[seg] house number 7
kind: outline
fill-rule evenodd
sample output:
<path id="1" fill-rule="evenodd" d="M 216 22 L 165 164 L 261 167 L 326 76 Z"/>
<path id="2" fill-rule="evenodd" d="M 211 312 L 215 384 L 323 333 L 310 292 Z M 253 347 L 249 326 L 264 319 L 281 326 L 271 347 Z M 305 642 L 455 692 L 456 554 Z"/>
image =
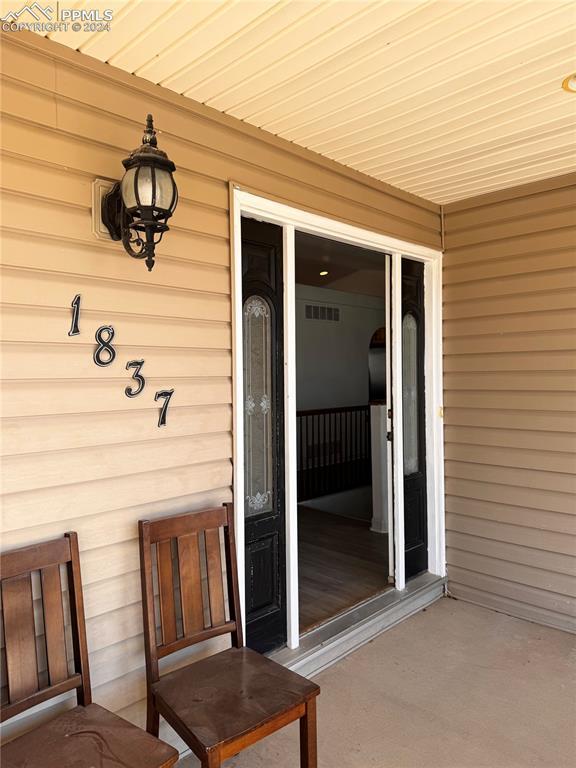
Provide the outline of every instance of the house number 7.
<path id="1" fill-rule="evenodd" d="M 158 423 L 158 427 L 165 426 L 166 424 L 167 409 L 175 389 L 171 389 L 169 390 L 162 390 L 155 393 L 155 398 L 154 398 L 156 402 L 161 399 L 165 399 L 160 411 Z"/>

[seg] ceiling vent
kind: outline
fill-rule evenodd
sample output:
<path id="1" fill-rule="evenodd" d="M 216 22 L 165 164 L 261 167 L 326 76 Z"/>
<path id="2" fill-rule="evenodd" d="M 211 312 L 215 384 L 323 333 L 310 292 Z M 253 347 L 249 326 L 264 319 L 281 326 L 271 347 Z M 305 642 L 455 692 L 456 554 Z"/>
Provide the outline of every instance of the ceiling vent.
<path id="1" fill-rule="evenodd" d="M 309 320 L 319 320 L 335 322 L 340 322 L 340 310 L 338 307 L 334 307 L 323 305 L 317 305 L 305 304 L 305 317 Z"/>

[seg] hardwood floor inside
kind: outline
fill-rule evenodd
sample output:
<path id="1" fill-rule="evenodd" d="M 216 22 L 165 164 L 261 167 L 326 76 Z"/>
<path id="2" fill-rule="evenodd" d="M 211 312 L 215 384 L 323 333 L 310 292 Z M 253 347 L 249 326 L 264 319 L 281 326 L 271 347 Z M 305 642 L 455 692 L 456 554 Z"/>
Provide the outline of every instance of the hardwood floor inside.
<path id="1" fill-rule="evenodd" d="M 390 588 L 387 578 L 388 570 L 388 546 L 387 535 L 371 532 L 367 522 L 347 518 L 299 505 L 298 529 L 299 533 L 299 581 L 300 631 L 305 632 L 359 603 Z"/>

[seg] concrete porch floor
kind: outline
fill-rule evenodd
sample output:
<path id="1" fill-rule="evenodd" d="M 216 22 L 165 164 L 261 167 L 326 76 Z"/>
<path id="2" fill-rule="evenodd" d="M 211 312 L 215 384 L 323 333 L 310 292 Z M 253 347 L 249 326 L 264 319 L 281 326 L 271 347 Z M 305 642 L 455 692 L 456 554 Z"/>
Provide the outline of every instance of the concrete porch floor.
<path id="1" fill-rule="evenodd" d="M 566 768 L 576 764 L 575 636 L 458 601 L 442 599 L 372 641 L 316 677 L 323 691 L 318 701 L 319 768 L 555 768 Z M 226 762 L 226 768 L 299 768 L 298 726 L 292 725 Z M 180 768 L 196 768 L 200 763 L 189 757 L 178 764 Z"/>

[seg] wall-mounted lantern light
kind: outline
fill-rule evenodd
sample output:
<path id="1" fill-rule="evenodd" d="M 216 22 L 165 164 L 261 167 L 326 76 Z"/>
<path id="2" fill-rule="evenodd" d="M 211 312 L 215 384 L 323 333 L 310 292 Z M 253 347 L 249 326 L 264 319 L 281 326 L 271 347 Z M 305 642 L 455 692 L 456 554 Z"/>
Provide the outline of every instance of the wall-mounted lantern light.
<path id="1" fill-rule="evenodd" d="M 141 146 L 133 151 L 128 158 L 122 161 L 126 170 L 122 181 L 115 184 L 102 200 L 102 221 L 107 228 L 113 240 L 122 240 L 125 249 L 133 258 L 144 259 L 149 271 L 154 267 L 155 246 L 160 242 L 165 231 L 169 229 L 166 222 L 173 214 L 177 204 L 178 192 L 172 175 L 176 168 L 165 152 L 157 148 L 156 132 L 154 128 L 152 115 L 148 114 Z"/>

